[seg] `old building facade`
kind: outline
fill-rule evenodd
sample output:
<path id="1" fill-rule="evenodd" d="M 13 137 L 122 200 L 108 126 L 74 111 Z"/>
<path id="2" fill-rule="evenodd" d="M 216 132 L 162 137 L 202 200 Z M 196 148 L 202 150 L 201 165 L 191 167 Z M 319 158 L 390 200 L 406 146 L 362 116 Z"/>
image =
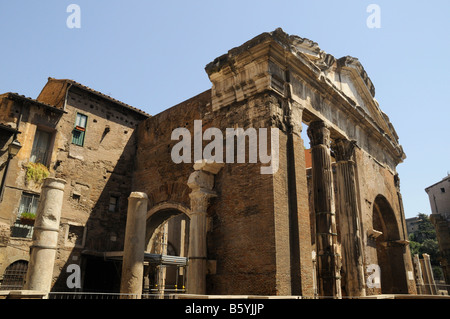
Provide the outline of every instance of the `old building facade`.
<path id="1" fill-rule="evenodd" d="M 132 189 L 131 176 L 136 141 L 134 131 L 139 122 L 148 117 L 145 113 L 70 80 L 59 80 L 50 78 L 37 99 L 32 99 L 11 93 L 3 94 L 1 99 L 3 167 L 2 178 L 2 200 L 0 204 L 3 244 L 0 250 L 0 273 L 7 277 L 3 279 L 3 289 L 8 286 L 8 268 L 14 274 L 15 266 L 28 262 L 32 238 L 33 226 L 25 224 L 20 218 L 23 213 L 36 214 L 43 180 L 46 175 L 63 179 L 66 181 L 59 233 L 58 250 L 54 273 L 55 289 L 65 286 L 66 271 L 67 264 L 76 264 L 86 268 L 90 262 L 95 270 L 96 258 L 81 258 L 81 251 L 94 251 L 98 252 L 123 249 L 124 226 L 127 198 Z M 8 155 L 8 146 L 14 140 L 18 141 L 22 147 L 14 157 Z M 96 272 L 105 273 L 100 267 Z M 19 284 L 13 281 L 12 286 Z"/>
<path id="2" fill-rule="evenodd" d="M 447 176 L 440 181 L 426 188 L 425 190 L 429 197 L 430 205 L 432 213 L 430 219 L 435 228 L 439 246 L 440 258 L 440 263 L 443 271 L 446 284 L 450 285 L 450 176 Z M 447 289 L 450 293 L 450 289 L 449 285 Z"/>
<path id="3" fill-rule="evenodd" d="M 78 262 L 84 271 L 83 290 L 103 289 L 101 280 L 108 281 L 110 291 L 120 291 L 120 272 L 114 273 L 114 267 L 130 264 L 130 258 L 136 261 L 148 260 L 150 251 L 162 243 L 165 255 L 188 256 L 187 268 L 182 273 L 189 293 L 204 294 L 273 295 L 335 298 L 390 293 L 412 294 L 416 292 L 399 183 L 396 167 L 405 157 L 394 128 L 374 97 L 375 89 L 359 61 L 351 57 L 336 58 L 324 52 L 312 41 L 277 30 L 260 35 L 209 63 L 205 68 L 213 88 L 154 116 L 148 116 L 142 112 L 71 81 L 50 79 L 37 100 L 27 100 L 37 111 L 45 114 L 54 135 L 53 149 L 48 161 L 50 173 L 66 181 L 60 229 L 60 238 L 54 280 L 63 286 L 65 265 Z M 24 146 L 11 161 L 5 185 L 9 206 L 1 211 L 2 222 L 8 226 L 17 219 L 21 193 L 29 189 L 17 181 L 24 178 L 23 163 L 31 161 L 31 143 L 25 140 L 35 138 L 30 127 L 38 127 L 31 119 L 27 120 L 30 130 L 18 128 L 15 116 L 2 122 L 5 131 Z M 276 169 L 270 174 L 261 173 L 268 163 L 252 159 L 251 148 L 239 160 L 238 145 L 226 146 L 227 129 L 257 132 L 259 150 L 269 147 L 273 161 L 276 150 Z M 180 128 L 192 136 L 192 154 L 183 154 L 184 162 L 173 161 L 173 151 L 181 139 L 172 132 Z M 126 224 L 135 225 L 139 209 L 127 205 L 126 198 L 132 193 L 131 200 L 145 206 L 145 226 L 126 234 Z M 143 243 L 141 255 L 126 250 L 129 235 Z M 133 270 L 144 284 L 149 280 L 148 267 Z M 210 163 L 205 151 L 214 139 L 214 161 Z M 1 256 L 11 256 L 13 238 L 7 236 L 9 240 Z M 307 130 L 310 142 L 310 151 L 305 152 L 302 130 Z M 14 261 L 9 257 L 3 257 L 0 272 Z M 267 145 L 261 143 L 264 129 L 269 129 Z M 248 133 L 246 146 L 251 146 L 252 137 Z M 4 150 L 13 138 L 5 139 Z M 21 258 L 25 261 L 28 252 L 24 250 Z M 77 144 L 85 136 L 83 145 Z"/>

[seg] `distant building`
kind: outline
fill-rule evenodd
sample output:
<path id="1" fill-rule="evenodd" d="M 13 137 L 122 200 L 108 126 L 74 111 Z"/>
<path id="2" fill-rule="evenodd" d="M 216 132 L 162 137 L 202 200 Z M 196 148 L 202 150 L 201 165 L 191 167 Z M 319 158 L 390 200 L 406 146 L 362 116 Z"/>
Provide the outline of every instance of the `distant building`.
<path id="1" fill-rule="evenodd" d="M 411 218 L 405 219 L 406 223 L 407 231 L 408 235 L 409 235 L 417 231 L 418 230 L 418 226 L 422 219 L 418 217 L 413 217 Z"/>
<path id="2" fill-rule="evenodd" d="M 433 214 L 438 214 L 442 215 L 446 219 L 450 219 L 450 175 L 447 176 L 440 181 L 430 186 L 425 189 L 429 197 L 432 213 Z"/>
<path id="3" fill-rule="evenodd" d="M 435 228 L 439 246 L 440 256 L 440 263 L 443 270 L 446 284 L 450 286 L 450 175 L 449 175 L 440 181 L 430 186 L 425 189 L 429 197 L 432 212 L 430 219 Z"/>

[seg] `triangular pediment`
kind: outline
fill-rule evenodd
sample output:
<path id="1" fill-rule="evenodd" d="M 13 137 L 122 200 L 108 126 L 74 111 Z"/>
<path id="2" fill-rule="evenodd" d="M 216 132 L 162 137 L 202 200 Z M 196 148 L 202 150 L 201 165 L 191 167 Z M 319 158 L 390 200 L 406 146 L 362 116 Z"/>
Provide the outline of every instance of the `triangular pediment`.
<path id="1" fill-rule="evenodd" d="M 368 76 L 362 65 L 357 58 L 346 56 L 339 59 L 329 68 L 323 71 L 327 78 L 345 96 L 353 101 L 357 108 L 364 112 L 365 117 L 369 118 L 377 128 L 385 133 L 393 142 L 398 143 L 398 137 L 393 126 L 390 122 L 388 116 L 380 109 L 378 101 L 375 98 L 375 88 L 372 82 Z"/>

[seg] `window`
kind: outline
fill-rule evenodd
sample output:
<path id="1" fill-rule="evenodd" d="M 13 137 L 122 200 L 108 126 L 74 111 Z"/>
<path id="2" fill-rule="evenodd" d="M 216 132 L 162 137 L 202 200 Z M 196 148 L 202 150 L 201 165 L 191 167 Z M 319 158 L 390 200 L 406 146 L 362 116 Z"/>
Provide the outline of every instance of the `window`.
<path id="1" fill-rule="evenodd" d="M 109 212 L 116 212 L 118 204 L 118 197 L 115 196 L 111 196 L 109 202 Z"/>
<path id="2" fill-rule="evenodd" d="M 11 228 L 11 237 L 27 238 L 31 238 L 32 237 L 34 221 L 33 217 L 35 217 L 37 211 L 39 200 L 39 195 L 23 193 L 20 202 L 18 211 L 17 218 L 14 224 Z"/>
<path id="3" fill-rule="evenodd" d="M 24 286 L 28 267 L 28 262 L 24 260 L 20 260 L 13 263 L 7 267 L 3 276 L 3 280 L 0 287 L 0 290 L 22 290 Z"/>
<path id="4" fill-rule="evenodd" d="M 27 213 L 36 214 L 38 206 L 39 199 L 39 195 L 25 193 L 22 194 L 20 205 L 19 208 L 19 216 L 23 213 Z"/>
<path id="5" fill-rule="evenodd" d="M 441 192 L 441 193 L 445 193 L 445 188 L 440 188 Z"/>
<path id="6" fill-rule="evenodd" d="M 73 131 L 72 139 L 72 143 L 77 145 L 82 146 L 84 145 L 85 133 L 86 132 L 87 116 L 79 113 L 77 113 L 75 124 Z"/>
<path id="7" fill-rule="evenodd" d="M 79 194 L 73 193 L 72 196 L 72 198 L 74 201 L 79 203 L 81 198 L 81 195 Z"/>
<path id="8" fill-rule="evenodd" d="M 80 225 L 69 224 L 68 227 L 66 234 L 65 244 L 66 246 L 75 247 L 80 247 L 78 248 L 84 247 L 84 243 L 85 239 L 86 229 L 84 226 Z"/>
<path id="9" fill-rule="evenodd" d="M 51 138 L 51 133 L 37 129 L 36 131 L 32 149 L 30 158 L 30 162 L 36 163 L 40 163 L 47 166 L 48 160 L 49 150 Z"/>

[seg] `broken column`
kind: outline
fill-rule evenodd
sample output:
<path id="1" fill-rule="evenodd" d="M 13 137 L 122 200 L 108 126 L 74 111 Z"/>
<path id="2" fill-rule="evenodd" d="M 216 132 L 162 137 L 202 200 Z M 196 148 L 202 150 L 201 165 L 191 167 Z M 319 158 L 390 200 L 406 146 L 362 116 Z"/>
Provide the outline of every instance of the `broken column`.
<path id="1" fill-rule="evenodd" d="M 64 189 L 66 181 L 55 178 L 48 178 L 44 180 L 40 197 L 39 205 L 37 210 L 33 235 L 33 243 L 31 247 L 29 267 L 28 268 L 25 286 L 25 290 L 33 290 L 46 292 L 50 292 L 52 284 L 54 266 L 57 247 L 61 210 L 63 201 Z"/>
<path id="2" fill-rule="evenodd" d="M 307 132 L 310 139 L 311 146 L 312 166 L 312 178 L 314 205 L 316 236 L 317 280 L 318 292 L 319 296 L 326 298 L 341 298 L 340 261 L 339 249 L 337 241 L 337 236 L 333 179 L 330 151 L 330 131 L 324 122 L 321 121 L 311 122 Z"/>
<path id="3" fill-rule="evenodd" d="M 417 255 L 416 253 L 413 258 L 413 260 L 416 276 L 415 275 L 417 287 L 417 291 L 419 295 L 424 294 L 425 294 L 426 290 L 424 286 L 424 284 L 421 264 L 418 253 Z"/>
<path id="4" fill-rule="evenodd" d="M 211 163 L 203 162 L 194 164 L 194 169 L 197 169 L 190 176 L 187 184 L 193 190 L 190 194 L 191 209 L 190 222 L 188 260 L 187 275 L 187 292 L 190 294 L 205 294 L 206 290 L 207 250 L 206 246 L 207 224 L 207 210 L 209 203 L 209 199 L 217 195 L 213 190 L 214 184 L 214 175 L 218 173 L 221 168 L 224 164 Z"/>
<path id="5" fill-rule="evenodd" d="M 336 160 L 336 181 L 337 193 L 336 206 L 339 219 L 340 241 L 342 260 L 342 286 L 347 296 L 365 296 L 364 279 L 364 269 L 362 255 L 362 246 L 361 233 L 356 176 L 356 165 L 354 159 L 354 149 L 356 142 L 343 139 L 339 139 L 333 142 L 333 149 Z"/>
<path id="6" fill-rule="evenodd" d="M 432 295 L 436 295 L 438 294 L 437 287 L 435 283 L 434 277 L 431 264 L 430 257 L 428 254 L 424 253 L 423 255 L 422 253 L 423 259 L 424 260 L 421 260 L 422 264 L 421 265 L 423 269 L 423 274 L 424 276 L 427 293 Z"/>
<path id="7" fill-rule="evenodd" d="M 145 193 L 137 192 L 132 192 L 128 199 L 128 204 L 126 230 L 125 236 L 123 262 L 122 269 L 121 286 L 120 290 L 122 299 L 140 299 L 142 294 L 143 277 L 144 267 L 145 238 L 146 232 L 146 219 L 148 198 Z"/>

